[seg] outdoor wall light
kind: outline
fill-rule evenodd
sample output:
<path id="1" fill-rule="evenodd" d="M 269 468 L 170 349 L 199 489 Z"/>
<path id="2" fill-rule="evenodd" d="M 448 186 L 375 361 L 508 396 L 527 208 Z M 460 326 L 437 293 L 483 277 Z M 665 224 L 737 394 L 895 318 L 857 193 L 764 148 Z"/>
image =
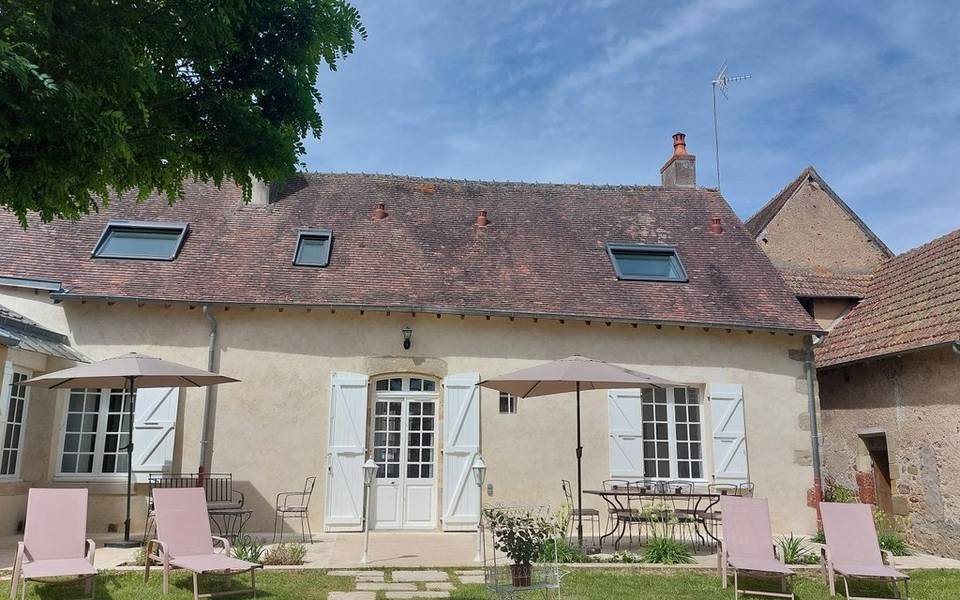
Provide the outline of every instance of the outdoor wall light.
<path id="1" fill-rule="evenodd" d="M 408 351 L 411 347 L 412 329 L 408 326 L 407 326 L 402 329 L 403 341 L 403 348 Z"/>

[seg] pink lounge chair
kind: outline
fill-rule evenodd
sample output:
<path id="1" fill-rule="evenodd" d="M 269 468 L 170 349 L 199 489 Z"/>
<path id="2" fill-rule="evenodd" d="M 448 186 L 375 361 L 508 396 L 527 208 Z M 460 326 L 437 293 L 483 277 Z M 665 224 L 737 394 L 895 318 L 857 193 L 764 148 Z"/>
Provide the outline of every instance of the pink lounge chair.
<path id="1" fill-rule="evenodd" d="M 157 561 L 163 565 L 163 594 L 169 593 L 169 575 L 171 568 L 180 568 L 193 572 L 193 599 L 246 593 L 251 592 L 256 599 L 256 587 L 255 572 L 261 565 L 230 557 L 231 548 L 229 542 L 223 538 L 211 535 L 204 488 L 170 488 L 153 490 L 157 538 L 148 542 L 146 548 L 147 557 L 144 575 L 145 582 L 149 579 L 151 561 Z M 251 574 L 251 588 L 214 593 L 199 594 L 198 575 L 210 574 L 230 576 L 247 571 Z M 215 552 L 213 543 L 214 539 L 223 545 L 223 552 Z"/>
<path id="2" fill-rule="evenodd" d="M 909 600 L 909 576 L 893 568 L 892 553 L 880 550 L 870 504 L 821 503 L 821 512 L 826 542 L 823 552 L 823 571 L 829 585 L 831 596 L 836 594 L 835 578 L 838 574 L 843 580 L 847 600 L 873 600 L 869 598 L 850 596 L 848 579 L 858 579 L 888 581 L 899 598 L 898 582 L 904 583 L 904 599 Z"/>
<path id="3" fill-rule="evenodd" d="M 86 489 L 51 489 L 31 488 L 28 493 L 26 522 L 23 542 L 19 542 L 11 581 L 10 598 L 15 598 L 19 586 L 21 590 L 21 598 L 26 598 L 27 581 L 51 577 L 77 576 L 86 580 L 85 587 L 90 599 L 94 597 L 96 570 L 93 565 L 96 546 L 92 540 L 86 538 L 87 502 L 88 493 Z"/>
<path id="4" fill-rule="evenodd" d="M 723 588 L 726 589 L 728 584 L 728 567 L 733 569 L 735 597 L 739 598 L 741 594 L 778 597 L 795 599 L 793 592 L 788 592 L 788 581 L 795 573 L 778 558 L 772 537 L 767 499 L 761 498 L 730 496 L 720 497 L 720 509 L 723 516 L 723 537 L 718 554 L 718 560 L 723 582 Z M 781 581 L 781 593 L 741 589 L 739 585 L 739 573 L 759 578 L 775 579 Z"/>

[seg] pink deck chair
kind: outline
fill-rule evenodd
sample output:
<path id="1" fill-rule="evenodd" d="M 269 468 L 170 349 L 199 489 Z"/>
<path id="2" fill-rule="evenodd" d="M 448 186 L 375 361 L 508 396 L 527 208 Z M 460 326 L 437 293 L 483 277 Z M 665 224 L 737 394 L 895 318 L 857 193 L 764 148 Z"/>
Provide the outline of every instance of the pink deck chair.
<path id="1" fill-rule="evenodd" d="M 26 598 L 27 581 L 51 577 L 63 577 L 76 576 L 85 579 L 86 591 L 92 599 L 95 593 L 95 579 L 97 572 L 93 565 L 96 546 L 92 540 L 86 538 L 87 503 L 88 493 L 86 489 L 49 489 L 33 488 L 28 491 L 27 510 L 24 538 L 18 545 L 11 584 L 10 599 L 15 598 L 19 586 L 22 598 Z"/>
<path id="2" fill-rule="evenodd" d="M 723 519 L 722 523 L 723 537 L 718 554 L 718 559 L 724 590 L 728 584 L 728 567 L 733 569 L 735 597 L 739 598 L 741 594 L 780 597 L 794 599 L 793 591 L 788 592 L 788 582 L 795 573 L 778 558 L 771 531 L 768 503 L 766 498 L 741 497 L 725 495 L 720 497 L 720 508 Z M 774 592 L 740 589 L 738 575 L 742 573 L 753 577 L 779 580 L 781 584 L 781 593 Z"/>
<path id="3" fill-rule="evenodd" d="M 848 579 L 879 580 L 889 582 L 900 599 L 898 584 L 901 580 L 904 585 L 904 598 L 909 599 L 909 576 L 893 568 L 892 554 L 880 550 L 870 504 L 821 503 L 821 512 L 826 543 L 823 553 L 823 571 L 829 585 L 831 595 L 835 595 L 837 574 L 843 579 L 847 600 L 872 600 L 868 598 L 850 596 Z"/>
<path id="4" fill-rule="evenodd" d="M 163 594 L 169 593 L 169 575 L 171 568 L 180 568 L 193 572 L 193 599 L 249 593 L 256 599 L 256 585 L 255 572 L 261 565 L 230 557 L 231 548 L 228 540 L 211 535 L 204 488 L 168 488 L 153 490 L 157 539 L 147 542 L 144 581 L 149 579 L 151 561 L 157 561 L 163 566 Z M 214 593 L 199 594 L 198 575 L 209 574 L 229 576 L 250 571 L 251 588 Z M 216 539 L 223 545 L 223 552 L 215 552 L 213 543 Z"/>

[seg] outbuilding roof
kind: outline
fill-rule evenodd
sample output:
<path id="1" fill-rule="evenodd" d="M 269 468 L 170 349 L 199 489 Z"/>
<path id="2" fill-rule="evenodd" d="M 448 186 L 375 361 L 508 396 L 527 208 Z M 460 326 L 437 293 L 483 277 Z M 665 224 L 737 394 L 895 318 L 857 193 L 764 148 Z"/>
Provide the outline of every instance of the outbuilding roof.
<path id="1" fill-rule="evenodd" d="M 0 344 L 18 349 L 25 350 L 74 361 L 85 362 L 89 361 L 85 356 L 69 346 L 69 342 L 65 336 L 45 328 L 24 316 L 0 304 Z"/>
<path id="2" fill-rule="evenodd" d="M 24 232 L 12 215 L 0 212 L 0 276 L 56 280 L 65 288 L 56 298 L 253 305 L 312 306 L 465 314 L 507 315 L 693 325 L 800 332 L 820 331 L 717 190 L 639 186 L 603 186 L 481 182 L 362 174 L 307 174 L 291 179 L 268 206 L 243 206 L 237 187 L 188 183 L 185 198 L 172 206 L 159 197 L 138 204 L 125 199 L 83 219 L 42 224 L 33 218 Z M 91 257 L 91 252 L 110 219 L 189 223 L 189 231 L 175 260 L 154 261 Z M 619 280 L 611 263 L 606 244 L 620 242 L 673 245 L 688 275 L 688 282 Z M 292 263 L 299 230 L 327 229 L 333 234 L 327 267 L 298 266 Z M 387 218 L 371 218 L 377 203 L 382 203 Z M 708 232 L 712 219 L 719 219 L 723 234 Z M 478 226 L 478 211 L 486 211 L 489 225 Z"/>
<path id="3" fill-rule="evenodd" d="M 817 367 L 826 367 L 960 341 L 960 229 L 884 262 L 873 276 L 863 301 L 849 312 L 831 331 L 817 350 Z"/>

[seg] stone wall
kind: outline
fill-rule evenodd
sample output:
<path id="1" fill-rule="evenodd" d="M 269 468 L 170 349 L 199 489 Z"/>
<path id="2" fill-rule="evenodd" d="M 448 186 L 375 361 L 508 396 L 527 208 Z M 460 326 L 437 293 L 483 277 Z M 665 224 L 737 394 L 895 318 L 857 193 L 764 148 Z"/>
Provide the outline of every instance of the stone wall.
<path id="1" fill-rule="evenodd" d="M 867 500 L 872 492 L 872 482 L 868 483 L 871 462 L 862 436 L 882 433 L 886 436 L 893 490 L 893 512 L 908 516 L 910 542 L 932 553 L 960 558 L 960 357 L 948 348 L 940 348 L 860 364 L 822 370 L 818 374 L 821 399 L 823 438 L 823 458 L 825 474 L 850 487 L 860 490 L 862 499 Z"/>

